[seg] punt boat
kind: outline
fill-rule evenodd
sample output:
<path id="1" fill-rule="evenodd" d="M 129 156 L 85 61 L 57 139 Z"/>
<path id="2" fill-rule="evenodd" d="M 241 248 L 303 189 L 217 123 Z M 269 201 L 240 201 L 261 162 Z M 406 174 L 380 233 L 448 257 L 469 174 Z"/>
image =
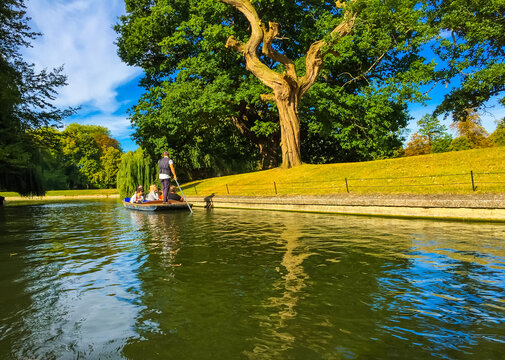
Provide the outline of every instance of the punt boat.
<path id="1" fill-rule="evenodd" d="M 125 208 L 134 210 L 145 211 L 161 211 L 184 210 L 189 210 L 188 203 L 173 200 L 169 200 L 166 204 L 161 200 L 152 201 L 148 201 L 141 203 L 130 203 L 130 198 L 124 198 L 123 205 Z M 193 207 L 190 203 L 189 206 Z"/>

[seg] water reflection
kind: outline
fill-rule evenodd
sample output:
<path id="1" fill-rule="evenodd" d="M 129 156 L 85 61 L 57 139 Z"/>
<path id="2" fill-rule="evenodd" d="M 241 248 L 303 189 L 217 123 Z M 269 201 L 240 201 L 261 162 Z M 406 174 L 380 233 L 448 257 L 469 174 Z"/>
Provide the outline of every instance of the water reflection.
<path id="1" fill-rule="evenodd" d="M 3 326 L 0 340 L 1 358 L 38 358 L 42 359 L 84 357 L 100 357 L 115 356 L 124 345 L 126 338 L 136 336 L 131 325 L 138 311 L 135 271 L 138 267 L 137 259 L 129 254 L 118 252 L 123 246 L 118 229 L 109 227 L 109 223 L 122 223 L 114 202 L 107 206 L 88 203 L 71 207 L 66 204 L 56 204 L 8 210 L 16 213 L 7 225 L 17 227 L 17 232 L 7 237 L 7 243 L 15 243 L 18 247 L 18 255 L 11 257 L 6 265 L 10 270 L 2 280 L 3 289 L 10 295 L 2 297 L 1 316 Z M 2 240 L 2 252 L 6 249 Z"/>
<path id="2" fill-rule="evenodd" d="M 0 209 L 0 224 L 5 230 L 0 239 L 0 284 L 4 290 L 0 303 L 0 359 L 32 358 L 223 359 L 339 359 L 343 358 L 388 359 L 393 358 L 502 359 L 505 336 L 505 225 L 477 224 L 307 214 L 215 209 L 211 211 L 196 209 L 194 216 L 185 212 L 160 214 L 129 211 L 112 202 L 89 202 Z"/>
<path id="3" fill-rule="evenodd" d="M 285 351 L 291 348 L 293 343 L 296 339 L 296 334 L 292 334 L 288 329 L 288 322 L 296 317 L 297 313 L 296 307 L 300 297 L 300 293 L 305 286 L 305 282 L 308 278 L 307 274 L 304 270 L 303 261 L 311 255 L 300 240 L 302 236 L 302 227 L 300 223 L 291 218 L 283 224 L 283 229 L 279 235 L 278 243 L 280 248 L 284 248 L 284 253 L 280 264 L 282 269 L 277 265 L 276 270 L 283 274 L 279 279 L 273 282 L 272 286 L 276 291 L 280 292 L 279 296 L 271 297 L 261 306 L 267 310 L 273 312 L 266 316 L 266 321 L 262 320 L 265 316 L 260 317 L 260 326 L 262 334 L 258 334 L 252 340 L 255 344 L 252 351 L 245 351 L 244 354 L 253 359 L 259 358 L 266 359 L 280 359 Z"/>

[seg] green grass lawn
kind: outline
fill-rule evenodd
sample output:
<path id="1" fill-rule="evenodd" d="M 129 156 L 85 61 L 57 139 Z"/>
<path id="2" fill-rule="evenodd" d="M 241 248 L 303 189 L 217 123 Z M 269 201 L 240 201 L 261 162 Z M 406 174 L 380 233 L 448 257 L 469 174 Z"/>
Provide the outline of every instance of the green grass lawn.
<path id="1" fill-rule="evenodd" d="M 186 195 L 220 195 L 263 196 L 286 195 L 326 195 L 347 193 L 347 188 L 350 194 L 460 194 L 505 193 L 505 147 L 489 148 L 374 161 L 367 162 L 318 165 L 307 164 L 290 169 L 279 168 L 229 176 L 218 177 L 186 183 L 182 187 Z M 68 196 L 118 194 L 116 189 L 92 189 L 90 190 L 72 190 L 48 191 L 46 196 Z M 0 194 L 5 197 L 20 196 L 16 193 L 5 192 Z M 475 191 L 473 191 L 471 172 L 473 172 Z"/>
<path id="2" fill-rule="evenodd" d="M 350 194 L 440 194 L 449 193 L 460 194 L 483 193 L 505 193 L 505 147 L 493 147 L 495 148 L 478 149 L 393 159 L 380 160 L 367 162 L 318 165 L 307 164 L 290 169 L 275 168 L 270 170 L 207 179 L 184 184 L 183 189 L 186 195 L 243 195 L 248 196 L 299 195 L 324 195 L 346 193 L 348 188 Z M 473 172 L 474 184 L 477 191 L 473 191 L 471 172 Z"/>
<path id="3" fill-rule="evenodd" d="M 82 190 L 54 190 L 46 192 L 46 196 L 69 196 L 90 195 L 107 195 L 118 194 L 118 191 L 115 189 L 86 189 Z M 16 197 L 21 196 L 17 193 L 13 192 L 0 192 L 0 196 L 9 197 Z"/>

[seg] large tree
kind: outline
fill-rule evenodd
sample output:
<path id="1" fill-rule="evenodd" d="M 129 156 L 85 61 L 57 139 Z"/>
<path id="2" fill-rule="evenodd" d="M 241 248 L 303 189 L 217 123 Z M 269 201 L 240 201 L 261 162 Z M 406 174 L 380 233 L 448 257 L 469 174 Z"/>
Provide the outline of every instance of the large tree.
<path id="1" fill-rule="evenodd" d="M 66 80 L 61 68 L 50 71 L 44 70 L 40 72 L 36 72 L 33 65 L 24 61 L 20 52 L 22 48 L 30 46 L 30 42 L 41 34 L 32 32 L 28 24 L 29 19 L 25 14 L 25 6 L 23 0 L 7 0 L 0 3 L 0 175 L 0 188 L 4 190 L 16 191 L 23 195 L 43 194 L 44 190 L 39 166 L 40 154 L 33 140 L 31 130 L 54 124 L 60 123 L 62 119 L 72 113 L 73 109 L 59 110 L 52 103 L 57 93 L 56 88 L 65 85 Z"/>
<path id="2" fill-rule="evenodd" d="M 272 149 L 271 144 L 280 139 L 283 165 L 287 167 L 298 165 L 302 162 L 300 124 L 307 137 L 322 145 L 307 144 L 304 148 L 319 154 L 310 159 L 323 160 L 322 152 L 349 153 L 339 158 L 356 160 L 390 155 L 393 147 L 400 145 L 401 129 L 408 123 L 405 101 L 423 98 L 419 88 L 429 78 L 433 65 L 426 65 L 417 54 L 420 46 L 437 33 L 423 22 L 423 5 L 416 0 L 387 1 L 369 0 L 341 2 L 319 1 L 273 1 L 207 0 L 193 1 L 161 0 L 157 1 L 125 0 L 127 13 L 116 27 L 120 35 L 118 42 L 120 56 L 129 64 L 141 66 L 147 74 L 142 82 L 148 92 L 133 110 L 132 121 L 142 139 L 153 138 L 152 134 L 160 129 L 184 132 L 184 124 L 209 125 L 212 121 L 232 124 L 263 151 Z M 324 159 L 340 160 L 332 154 Z M 167 111 L 167 105 L 175 108 Z M 180 103 L 182 111 L 176 110 Z"/>

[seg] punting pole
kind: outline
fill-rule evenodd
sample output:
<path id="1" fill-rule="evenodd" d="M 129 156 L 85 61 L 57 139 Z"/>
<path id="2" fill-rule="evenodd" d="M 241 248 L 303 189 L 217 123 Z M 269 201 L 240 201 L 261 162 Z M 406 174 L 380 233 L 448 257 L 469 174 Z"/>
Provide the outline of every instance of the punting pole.
<path id="1" fill-rule="evenodd" d="M 191 207 L 186 199 L 184 194 L 177 180 L 175 179 L 174 179 L 185 201 L 188 206 L 188 207 L 192 214 L 193 214 L 193 212 L 191 208 Z"/>

